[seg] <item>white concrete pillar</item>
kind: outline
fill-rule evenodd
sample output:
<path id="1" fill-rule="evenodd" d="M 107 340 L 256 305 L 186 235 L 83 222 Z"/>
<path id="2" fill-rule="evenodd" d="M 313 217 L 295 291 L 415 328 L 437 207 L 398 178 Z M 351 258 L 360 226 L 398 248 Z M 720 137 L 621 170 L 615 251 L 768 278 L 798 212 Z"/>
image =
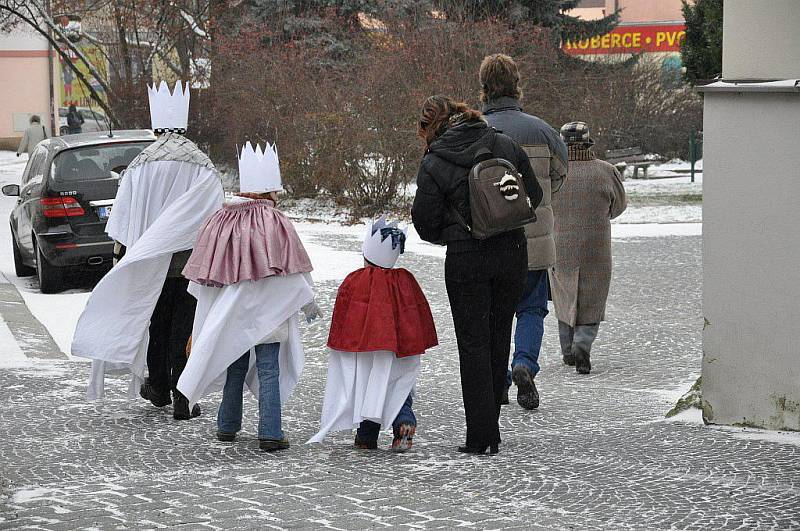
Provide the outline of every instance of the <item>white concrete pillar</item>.
<path id="1" fill-rule="evenodd" d="M 800 430 L 800 82 L 800 0 L 754 2 L 747 0 L 726 0 L 724 14 L 723 81 L 704 87 L 704 147 L 703 310 L 706 321 L 703 337 L 703 417 L 708 423 L 745 425 L 773 429 Z"/>

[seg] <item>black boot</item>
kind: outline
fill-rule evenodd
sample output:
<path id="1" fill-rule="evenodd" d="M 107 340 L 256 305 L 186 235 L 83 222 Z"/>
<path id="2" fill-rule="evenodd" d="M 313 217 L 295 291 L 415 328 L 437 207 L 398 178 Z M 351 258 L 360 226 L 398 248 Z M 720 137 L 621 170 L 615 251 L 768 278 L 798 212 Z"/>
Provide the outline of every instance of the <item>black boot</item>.
<path id="1" fill-rule="evenodd" d="M 259 448 L 263 451 L 271 452 L 275 451 L 288 449 L 290 447 L 290 443 L 287 437 L 279 440 L 275 439 L 259 439 Z"/>
<path id="2" fill-rule="evenodd" d="M 172 401 L 168 390 L 164 392 L 159 391 L 152 386 L 149 381 L 149 378 L 146 378 L 140 388 L 140 396 L 145 399 L 150 401 L 155 407 L 163 407 L 170 404 Z"/>
<path id="3" fill-rule="evenodd" d="M 575 357 L 572 351 L 572 347 L 574 332 L 574 328 L 565 322 L 559 321 L 559 336 L 562 354 L 563 363 L 568 366 L 575 366 Z"/>
<path id="4" fill-rule="evenodd" d="M 579 374 L 589 374 L 591 370 L 590 353 L 578 347 L 573 347 L 573 353 L 575 361 L 576 372 Z"/>
<path id="5" fill-rule="evenodd" d="M 369 440 L 361 439 L 356 434 L 354 442 L 354 447 L 358 449 L 372 450 L 376 450 L 378 448 L 378 444 L 377 439 L 373 440 Z"/>
<path id="6" fill-rule="evenodd" d="M 176 420 L 187 420 L 199 416 L 201 412 L 199 405 L 195 403 L 190 413 L 188 399 L 178 391 L 174 391 L 173 406 L 173 418 Z"/>
<path id="7" fill-rule="evenodd" d="M 516 365 L 512 371 L 512 380 L 518 389 L 517 398 L 519 405 L 525 409 L 530 410 L 538 408 L 540 401 L 538 391 L 534 382 L 534 377 L 531 372 L 527 367 L 520 365 Z"/>
<path id="8" fill-rule="evenodd" d="M 508 405 L 509 403 L 509 387 L 505 385 L 504 390 L 503 395 L 502 395 L 500 404 L 503 405 Z"/>
<path id="9" fill-rule="evenodd" d="M 597 335 L 599 328 L 599 323 L 592 324 L 582 324 L 575 327 L 572 349 L 572 353 L 575 358 L 576 372 L 580 374 L 589 374 L 591 370 L 590 355 L 592 345 Z"/>

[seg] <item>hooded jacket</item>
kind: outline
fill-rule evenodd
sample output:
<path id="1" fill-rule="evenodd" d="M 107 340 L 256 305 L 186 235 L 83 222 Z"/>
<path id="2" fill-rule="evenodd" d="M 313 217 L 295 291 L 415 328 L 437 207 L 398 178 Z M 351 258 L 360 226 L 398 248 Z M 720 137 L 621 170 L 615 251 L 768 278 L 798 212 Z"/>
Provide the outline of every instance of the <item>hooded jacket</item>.
<path id="1" fill-rule="evenodd" d="M 427 148 L 417 175 L 417 190 L 412 209 L 412 221 L 421 239 L 433 243 L 448 245 L 448 251 L 463 251 L 480 248 L 490 248 L 494 245 L 502 246 L 504 242 L 522 237 L 523 229 L 514 230 L 482 241 L 474 239 L 458 220 L 453 210 L 457 211 L 466 224 L 471 224 L 468 176 L 475 163 L 475 154 L 482 148 L 490 148 L 495 157 L 506 159 L 514 165 L 522 176 L 526 190 L 534 207 L 538 206 L 542 197 L 542 191 L 535 177 L 527 155 L 521 147 L 508 137 L 498 132 L 481 120 L 459 124 L 447 130 Z"/>
<path id="2" fill-rule="evenodd" d="M 488 102 L 482 109 L 488 123 L 520 144 L 529 156 L 538 181 L 543 191 L 543 199 L 536 211 L 537 221 L 526 226 L 525 231 L 527 239 L 528 263 L 529 270 L 542 270 L 555 266 L 556 252 L 553 232 L 554 222 L 551 200 L 562 184 L 567 172 L 568 163 L 567 149 L 558 132 L 540 118 L 524 113 L 518 100 L 510 97 L 502 97 Z"/>

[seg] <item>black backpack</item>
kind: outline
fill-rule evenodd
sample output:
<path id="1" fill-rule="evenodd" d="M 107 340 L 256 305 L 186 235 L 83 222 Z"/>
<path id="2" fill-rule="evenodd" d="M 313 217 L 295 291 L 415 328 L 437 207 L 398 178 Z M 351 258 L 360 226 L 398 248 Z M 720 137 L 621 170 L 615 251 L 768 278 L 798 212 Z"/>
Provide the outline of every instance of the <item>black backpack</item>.
<path id="1" fill-rule="evenodd" d="M 467 224 L 455 208 L 453 210 L 459 223 L 476 239 L 481 240 L 522 227 L 537 220 L 535 210 L 530 200 L 522 177 L 513 164 L 506 159 L 495 157 L 491 149 L 483 148 L 478 150 L 474 158 L 474 165 L 471 169 L 468 178 L 471 224 Z"/>

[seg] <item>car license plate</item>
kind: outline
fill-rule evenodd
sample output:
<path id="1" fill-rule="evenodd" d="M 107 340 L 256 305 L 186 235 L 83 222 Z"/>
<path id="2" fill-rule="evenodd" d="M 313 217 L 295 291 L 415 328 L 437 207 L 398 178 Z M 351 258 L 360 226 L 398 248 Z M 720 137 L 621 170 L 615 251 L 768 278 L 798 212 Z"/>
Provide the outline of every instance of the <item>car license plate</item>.
<path id="1" fill-rule="evenodd" d="M 109 218 L 112 208 L 111 206 L 102 206 L 97 208 L 98 217 L 102 220 L 106 220 Z"/>

